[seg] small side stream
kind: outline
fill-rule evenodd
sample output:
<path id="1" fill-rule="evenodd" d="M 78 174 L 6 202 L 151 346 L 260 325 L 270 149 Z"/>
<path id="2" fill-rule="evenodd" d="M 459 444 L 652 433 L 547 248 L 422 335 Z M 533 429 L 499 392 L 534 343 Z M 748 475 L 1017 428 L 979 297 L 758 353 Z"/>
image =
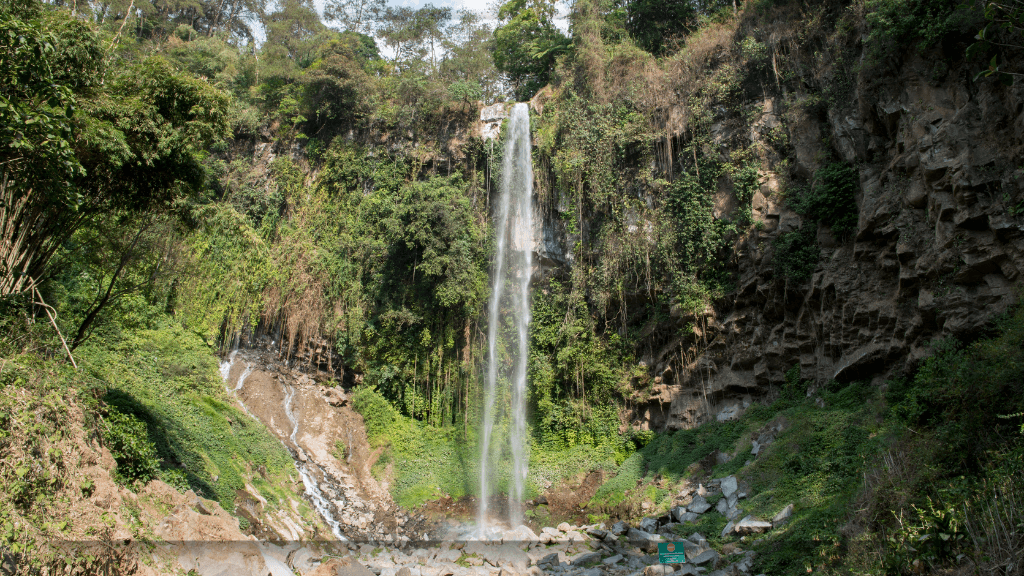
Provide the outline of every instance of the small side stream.
<path id="1" fill-rule="evenodd" d="M 334 536 L 343 542 L 349 540 L 342 532 L 341 523 L 336 519 L 333 508 L 341 509 L 346 503 L 342 489 L 333 489 L 329 491 L 338 494 L 338 499 L 333 501 L 327 498 L 317 478 L 329 479 L 330 477 L 324 470 L 308 459 L 296 440 L 298 425 L 292 406 L 296 391 L 293 386 L 282 383 L 285 393 L 284 410 L 292 428 L 289 437 L 291 444 L 281 441 L 292 455 L 293 462 L 302 480 L 306 498 L 325 522 L 329 525 Z M 241 407 L 250 417 L 257 419 L 248 409 L 236 393 L 244 387 L 245 381 L 254 369 L 254 365 L 248 362 L 235 387 L 231 388 L 228 381 L 239 352 L 236 348 L 230 353 L 227 360 L 220 362 L 220 373 L 228 391 L 232 392 Z"/>

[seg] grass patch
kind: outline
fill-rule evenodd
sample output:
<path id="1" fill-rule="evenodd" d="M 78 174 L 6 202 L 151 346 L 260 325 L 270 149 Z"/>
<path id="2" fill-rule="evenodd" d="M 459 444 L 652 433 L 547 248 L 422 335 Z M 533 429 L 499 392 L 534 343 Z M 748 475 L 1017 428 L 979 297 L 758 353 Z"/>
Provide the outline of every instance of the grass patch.
<path id="1" fill-rule="evenodd" d="M 384 447 L 384 452 L 371 470 L 375 477 L 382 478 L 388 466 L 392 467 L 391 490 L 396 502 L 405 507 L 413 507 L 445 495 L 455 498 L 479 494 L 480 449 L 475 430 L 465 433 L 460 428 L 432 426 L 401 414 L 371 386 L 364 386 L 352 394 L 353 408 L 363 415 L 371 447 Z M 529 471 L 526 484 L 526 498 L 532 498 L 554 484 L 588 470 L 614 467 L 616 455 L 612 442 L 596 446 L 584 444 L 559 449 L 547 448 L 542 442 L 533 441 L 529 449 Z M 490 471 L 494 494 L 507 493 L 511 476 L 511 455 L 502 453 L 493 458 L 494 468 Z M 501 435 L 500 425 L 495 429 L 495 439 Z"/>
<path id="2" fill-rule="evenodd" d="M 294 496 L 287 488 L 294 466 L 289 453 L 264 425 L 245 414 L 225 392 L 218 370 L 218 360 L 202 339 L 170 321 L 153 328 L 128 333 L 112 342 L 99 340 L 82 345 L 77 354 L 86 374 L 105 388 L 104 399 L 111 422 L 136 421 L 144 424 L 145 443 L 154 446 L 159 465 L 159 474 L 182 488 L 187 486 L 200 495 L 218 501 L 225 510 L 234 511 L 235 490 L 244 489 L 246 482 L 257 482 L 264 497 L 273 505 Z M 264 482 L 252 471 L 265 466 L 268 481 Z M 183 474 L 185 486 L 180 486 Z"/>

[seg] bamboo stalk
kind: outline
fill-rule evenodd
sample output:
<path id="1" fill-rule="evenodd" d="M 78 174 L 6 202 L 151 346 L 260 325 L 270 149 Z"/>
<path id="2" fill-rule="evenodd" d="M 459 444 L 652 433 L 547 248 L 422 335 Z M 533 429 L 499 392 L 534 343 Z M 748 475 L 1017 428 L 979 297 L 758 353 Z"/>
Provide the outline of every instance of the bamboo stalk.
<path id="1" fill-rule="evenodd" d="M 78 370 L 77 364 L 60 330 L 55 321 L 55 314 L 53 308 L 44 302 L 41 295 L 33 282 L 32 290 L 38 299 L 39 300 L 33 303 L 40 305 L 45 309 L 51 323 L 57 333 L 70 360 L 75 369 Z"/>

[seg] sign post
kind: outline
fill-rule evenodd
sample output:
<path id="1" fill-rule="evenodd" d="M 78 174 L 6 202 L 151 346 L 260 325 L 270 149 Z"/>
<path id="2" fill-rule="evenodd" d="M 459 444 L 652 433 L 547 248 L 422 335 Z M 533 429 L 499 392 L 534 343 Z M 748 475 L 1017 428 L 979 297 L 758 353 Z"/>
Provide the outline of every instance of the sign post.
<path id="1" fill-rule="evenodd" d="M 662 564 L 681 564 L 686 562 L 684 547 L 681 542 L 667 542 L 663 543 L 658 543 L 659 561 Z"/>

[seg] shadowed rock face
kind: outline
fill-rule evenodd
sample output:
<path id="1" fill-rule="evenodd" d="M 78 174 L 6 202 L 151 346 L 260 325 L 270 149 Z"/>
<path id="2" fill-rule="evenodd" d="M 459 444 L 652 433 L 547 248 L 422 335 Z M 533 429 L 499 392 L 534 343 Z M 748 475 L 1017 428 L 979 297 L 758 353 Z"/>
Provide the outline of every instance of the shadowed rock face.
<path id="1" fill-rule="evenodd" d="M 676 335 L 688 323 L 697 326 L 691 335 L 651 337 L 645 362 L 654 380 L 649 392 L 634 399 L 633 422 L 655 429 L 688 428 L 706 420 L 736 418 L 753 401 L 784 381 L 786 370 L 799 365 L 801 378 L 820 382 L 876 379 L 910 369 L 929 352 L 933 340 L 949 335 L 970 339 L 1016 301 L 1020 270 L 1024 269 L 1024 86 L 1005 87 L 995 82 L 970 83 L 967 69 L 955 69 L 936 81 L 933 62 L 909 54 L 898 70 L 887 74 L 861 72 L 848 102 L 817 116 L 800 103 L 802 97 L 768 97 L 760 104 L 761 115 L 750 121 L 737 119 L 717 125 L 714 138 L 726 144 L 783 128 L 790 144 L 789 167 L 761 174 L 762 187 L 752 200 L 755 225 L 735 242 L 736 289 L 709 309 L 703 319 L 677 316 L 657 332 Z M 775 271 L 772 242 L 782 232 L 799 229 L 802 220 L 781 198 L 786 179 L 810 180 L 831 152 L 859 170 L 858 227 L 849 239 L 836 239 L 825 225 L 818 228 L 819 263 L 811 279 L 801 282 L 785 281 Z M 546 212 L 537 224 L 538 260 L 543 268 L 572 268 L 572 244 L 580 238 L 567 234 L 556 210 Z M 694 360 L 682 367 L 672 364 L 682 348 Z M 736 207 L 716 198 L 716 211 L 725 214 Z"/>

